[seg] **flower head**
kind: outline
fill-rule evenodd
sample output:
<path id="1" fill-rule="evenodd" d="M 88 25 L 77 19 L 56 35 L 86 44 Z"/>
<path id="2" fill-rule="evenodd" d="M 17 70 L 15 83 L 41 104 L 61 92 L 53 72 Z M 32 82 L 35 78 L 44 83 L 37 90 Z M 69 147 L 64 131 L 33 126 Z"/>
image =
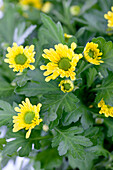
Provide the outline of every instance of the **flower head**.
<path id="1" fill-rule="evenodd" d="M 61 44 L 55 45 L 55 50 L 51 48 L 49 50 L 47 49 L 44 50 L 45 54 L 43 54 L 43 57 L 49 60 L 50 62 L 46 65 L 47 66 L 43 65 L 39 68 L 42 70 L 48 70 L 44 72 L 44 76 L 49 76 L 44 80 L 47 82 L 51 80 L 51 79 L 53 80 L 57 78 L 59 76 L 63 78 L 64 77 L 69 77 L 72 79 L 70 80 L 75 80 L 75 68 L 80 58 L 81 59 L 83 57 L 82 54 L 76 54 L 75 55 L 74 50 L 76 47 L 76 43 L 72 43 L 70 48 L 67 47 L 69 46 Z"/>
<path id="2" fill-rule="evenodd" d="M 61 89 L 64 93 L 69 92 L 71 92 L 74 88 L 73 82 L 70 80 L 62 80 L 59 85 L 60 88 L 61 86 Z"/>
<path id="3" fill-rule="evenodd" d="M 26 98 L 24 103 L 24 101 L 22 101 L 22 104 L 19 104 L 19 107 L 15 107 L 15 111 L 18 112 L 18 116 L 13 116 L 13 121 L 14 125 L 13 132 L 16 132 L 24 128 L 26 128 L 24 129 L 29 131 L 26 134 L 26 138 L 29 138 L 31 132 L 31 128 L 32 130 L 35 126 L 40 124 L 41 121 L 42 123 L 42 118 L 41 120 L 39 114 L 40 110 L 41 107 L 43 105 L 39 103 L 36 107 L 36 105 L 33 106 L 30 102 L 28 98 Z"/>
<path id="4" fill-rule="evenodd" d="M 29 67 L 32 71 L 33 70 L 36 68 L 32 65 L 30 65 L 30 63 L 34 63 L 35 61 L 34 56 L 35 54 L 34 49 L 34 45 L 28 46 L 24 49 L 23 46 L 17 46 L 17 44 L 15 43 L 13 43 L 13 47 L 11 48 L 9 47 L 7 48 L 8 54 L 6 54 L 7 59 L 5 59 L 3 60 L 7 63 L 9 63 L 9 67 L 12 68 L 14 68 L 13 71 L 17 71 L 18 73 L 18 71 L 23 72 L 24 69 Z"/>
<path id="5" fill-rule="evenodd" d="M 20 0 L 20 4 L 23 5 L 31 6 L 35 8 L 40 9 L 42 8 L 42 0 Z"/>
<path id="6" fill-rule="evenodd" d="M 108 27 L 113 27 L 113 5 L 111 8 L 111 11 L 108 11 L 108 13 L 104 15 L 104 18 L 108 20 Z"/>
<path id="7" fill-rule="evenodd" d="M 88 42 L 85 47 L 84 50 L 84 56 L 88 62 L 89 62 L 96 65 L 100 65 L 100 63 L 104 63 L 104 61 L 102 61 L 100 56 L 102 55 L 102 51 L 101 53 L 100 50 L 98 48 L 98 44 L 92 42 L 90 43 Z"/>
<path id="8" fill-rule="evenodd" d="M 103 99 L 98 103 L 98 107 L 102 108 L 101 109 L 99 112 L 101 115 L 102 113 L 105 114 L 105 117 L 109 117 L 109 116 L 113 117 L 113 107 L 105 104 L 104 100 Z"/>

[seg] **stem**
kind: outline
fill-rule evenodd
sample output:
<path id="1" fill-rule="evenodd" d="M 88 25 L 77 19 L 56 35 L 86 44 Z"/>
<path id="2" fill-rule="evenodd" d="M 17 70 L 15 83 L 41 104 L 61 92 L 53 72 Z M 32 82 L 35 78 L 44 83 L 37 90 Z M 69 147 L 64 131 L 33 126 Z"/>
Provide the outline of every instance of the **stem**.
<path id="1" fill-rule="evenodd" d="M 30 139 L 31 140 L 41 140 L 54 138 L 53 137 L 49 135 L 47 136 L 43 136 Z"/>

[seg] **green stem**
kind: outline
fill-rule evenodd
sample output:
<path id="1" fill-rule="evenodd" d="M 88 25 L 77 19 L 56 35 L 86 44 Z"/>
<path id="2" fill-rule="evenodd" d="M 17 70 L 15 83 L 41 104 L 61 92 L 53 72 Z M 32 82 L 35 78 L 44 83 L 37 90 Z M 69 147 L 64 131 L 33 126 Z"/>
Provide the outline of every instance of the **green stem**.
<path id="1" fill-rule="evenodd" d="M 49 136 L 44 136 L 33 138 L 29 139 L 32 140 L 41 140 L 54 138 L 52 136 L 48 135 Z"/>

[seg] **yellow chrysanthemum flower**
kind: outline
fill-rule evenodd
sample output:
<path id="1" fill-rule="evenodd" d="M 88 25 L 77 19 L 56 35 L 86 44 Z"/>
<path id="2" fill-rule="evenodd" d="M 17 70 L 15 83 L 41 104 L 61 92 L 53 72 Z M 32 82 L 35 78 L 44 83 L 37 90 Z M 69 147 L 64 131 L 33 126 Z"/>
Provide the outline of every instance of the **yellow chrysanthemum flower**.
<path id="1" fill-rule="evenodd" d="M 35 126 L 40 124 L 41 121 L 42 123 L 42 118 L 41 120 L 39 114 L 40 110 L 40 109 L 42 105 L 40 102 L 37 106 L 35 105 L 33 106 L 30 102 L 28 98 L 26 98 L 24 103 L 24 101 L 22 101 L 22 104 L 19 104 L 19 107 L 15 107 L 15 111 L 18 112 L 18 116 L 13 116 L 13 121 L 14 125 L 13 132 L 16 132 L 24 128 L 26 128 L 24 129 L 29 131 L 26 134 L 26 138 L 29 138 L 31 131 Z"/>
<path id="2" fill-rule="evenodd" d="M 44 58 L 49 60 L 50 62 L 46 65 L 47 66 L 43 65 L 39 68 L 42 70 L 48 70 L 44 72 L 44 76 L 49 76 L 44 80 L 47 82 L 51 80 L 51 79 L 53 80 L 57 78 L 59 76 L 63 78 L 64 77 L 69 77 L 72 79 L 70 80 L 75 80 L 75 75 L 76 75 L 74 71 L 75 71 L 75 68 L 80 58 L 81 59 L 83 57 L 82 54 L 76 54 L 75 55 L 74 50 L 76 47 L 76 43 L 72 43 L 70 48 L 67 47 L 69 46 L 61 44 L 55 45 L 55 50 L 51 48 L 49 50 L 47 49 L 44 50 L 45 54 L 42 55 Z"/>
<path id="3" fill-rule="evenodd" d="M 20 0 L 20 4 L 23 5 L 31 6 L 35 8 L 40 9 L 42 8 L 42 0 Z"/>
<path id="4" fill-rule="evenodd" d="M 111 11 L 108 11 L 108 13 L 104 15 L 104 18 L 108 20 L 108 27 L 113 27 L 113 5 L 111 8 Z"/>
<path id="5" fill-rule="evenodd" d="M 28 46 L 25 47 L 27 48 L 23 48 L 23 46 L 17 46 L 17 44 L 15 43 L 13 43 L 13 47 L 11 48 L 9 47 L 7 48 L 8 54 L 6 54 L 7 59 L 5 59 L 3 60 L 7 63 L 9 63 L 9 67 L 12 68 L 14 68 L 13 71 L 17 71 L 18 73 L 18 71 L 23 72 L 24 69 L 29 67 L 32 71 L 33 70 L 36 68 L 32 65 L 30 65 L 30 63 L 34 63 L 35 61 L 34 56 L 35 54 L 34 49 L 34 45 Z"/>
<path id="6" fill-rule="evenodd" d="M 106 117 L 110 117 L 109 116 L 113 117 L 113 107 L 105 104 L 104 100 L 103 99 L 98 103 L 98 107 L 100 107 L 102 109 L 98 112 L 101 114 L 105 114 Z"/>
<path id="7" fill-rule="evenodd" d="M 59 85 L 60 88 L 61 86 L 61 89 L 64 93 L 69 92 L 71 92 L 74 88 L 73 82 L 70 80 L 62 80 Z"/>
<path id="8" fill-rule="evenodd" d="M 84 50 L 84 56 L 88 62 L 89 62 L 96 65 L 100 65 L 100 63 L 104 63 L 105 62 L 101 60 L 101 57 L 98 57 L 102 55 L 102 51 L 101 53 L 100 50 L 98 48 L 98 44 L 92 42 L 90 43 L 88 42 L 85 47 Z"/>

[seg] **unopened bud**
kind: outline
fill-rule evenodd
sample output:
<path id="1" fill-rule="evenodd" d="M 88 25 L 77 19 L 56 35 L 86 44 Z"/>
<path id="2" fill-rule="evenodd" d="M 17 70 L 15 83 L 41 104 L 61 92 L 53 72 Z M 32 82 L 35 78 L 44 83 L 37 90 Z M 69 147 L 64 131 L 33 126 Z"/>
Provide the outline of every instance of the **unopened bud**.
<path id="1" fill-rule="evenodd" d="M 104 119 L 100 118 L 96 118 L 95 121 L 96 124 L 102 124 L 104 121 Z"/>
<path id="2" fill-rule="evenodd" d="M 80 11 L 80 7 L 77 5 L 73 5 L 75 6 L 71 6 L 70 9 L 70 13 L 74 16 L 75 16 L 79 15 Z"/>
<path id="3" fill-rule="evenodd" d="M 46 125 L 43 125 L 43 131 L 47 132 L 49 129 L 48 125 L 44 124 Z"/>

